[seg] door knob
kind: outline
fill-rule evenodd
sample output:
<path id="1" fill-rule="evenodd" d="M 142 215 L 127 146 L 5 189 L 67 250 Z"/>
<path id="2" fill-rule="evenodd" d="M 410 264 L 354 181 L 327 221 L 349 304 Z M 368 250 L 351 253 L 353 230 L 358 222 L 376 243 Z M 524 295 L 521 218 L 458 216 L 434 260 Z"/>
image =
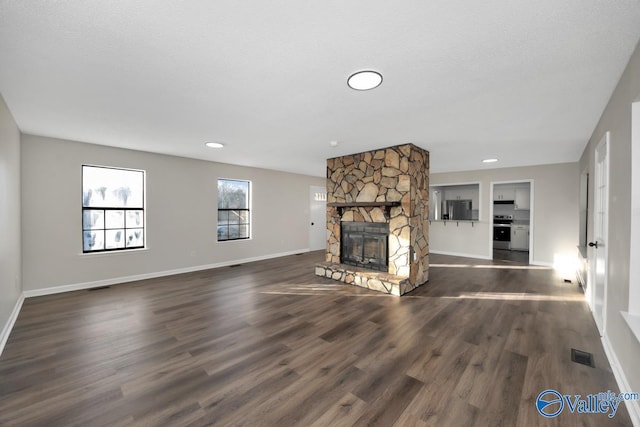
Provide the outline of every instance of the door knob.
<path id="1" fill-rule="evenodd" d="M 587 244 L 591 247 L 595 247 L 597 250 L 598 246 L 598 242 L 596 241 L 594 242 L 590 242 Z"/>

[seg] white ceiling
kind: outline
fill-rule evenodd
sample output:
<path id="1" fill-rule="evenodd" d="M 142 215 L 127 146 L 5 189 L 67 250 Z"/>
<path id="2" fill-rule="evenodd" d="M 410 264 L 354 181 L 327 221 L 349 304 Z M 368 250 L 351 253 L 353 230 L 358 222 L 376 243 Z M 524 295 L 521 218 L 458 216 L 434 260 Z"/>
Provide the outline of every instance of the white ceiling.
<path id="1" fill-rule="evenodd" d="M 113 146 L 323 176 L 326 158 L 410 142 L 431 151 L 431 171 L 438 172 L 577 161 L 640 37 L 640 3 L 636 0 L 497 0 L 401 1 L 371 0 L 174 1 L 0 0 L 0 90 L 22 132 Z M 360 92 L 347 88 L 346 78 L 355 71 L 371 68 L 384 74 L 384 83 L 376 90 Z M 204 148 L 206 140 L 226 143 L 222 151 Z M 484 167 L 480 159 L 497 156 L 501 162 Z M 333 139 L 341 142 L 334 148 L 328 144 Z"/>

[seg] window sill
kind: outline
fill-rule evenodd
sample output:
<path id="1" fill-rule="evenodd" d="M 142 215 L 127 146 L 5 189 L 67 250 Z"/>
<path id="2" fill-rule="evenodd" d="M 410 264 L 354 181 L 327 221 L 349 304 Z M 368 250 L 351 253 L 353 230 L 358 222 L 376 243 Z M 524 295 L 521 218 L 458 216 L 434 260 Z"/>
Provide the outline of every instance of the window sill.
<path id="1" fill-rule="evenodd" d="M 221 244 L 223 244 L 233 242 L 240 242 L 251 241 L 252 239 L 252 237 L 248 237 L 250 238 L 236 239 L 220 240 L 216 240 L 216 243 Z"/>
<path id="2" fill-rule="evenodd" d="M 150 248 L 147 247 L 143 248 L 130 249 L 120 250 L 105 251 L 95 252 L 82 252 L 78 254 L 79 256 L 84 257 L 84 256 L 91 257 L 110 256 L 131 253 L 137 253 L 146 251 Z"/>
<path id="3" fill-rule="evenodd" d="M 621 311 L 621 315 L 625 320 L 638 341 L 640 343 L 640 315 L 633 315 L 627 312 Z"/>

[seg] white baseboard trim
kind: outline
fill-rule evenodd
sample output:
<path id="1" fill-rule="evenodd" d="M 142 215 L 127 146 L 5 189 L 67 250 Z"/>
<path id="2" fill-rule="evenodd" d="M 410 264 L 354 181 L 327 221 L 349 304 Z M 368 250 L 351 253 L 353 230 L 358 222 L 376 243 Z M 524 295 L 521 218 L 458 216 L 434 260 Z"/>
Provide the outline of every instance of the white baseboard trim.
<path id="1" fill-rule="evenodd" d="M 471 254 L 455 252 L 446 251 L 434 250 L 430 249 L 430 253 L 442 255 L 444 255 L 462 257 L 480 259 L 486 260 L 490 260 L 493 258 L 486 256 L 484 256 L 476 254 Z"/>
<path id="2" fill-rule="evenodd" d="M 150 273 L 112 278 L 95 281 L 65 285 L 47 287 L 33 290 L 24 291 L 24 297 L 28 298 L 32 297 L 49 295 L 66 292 L 113 285 L 135 281 L 167 276 L 217 268 L 233 265 L 258 261 L 309 252 L 308 248 L 265 255 L 210 264 L 182 268 Z"/>
<path id="3" fill-rule="evenodd" d="M 4 326 L 0 335 L 0 355 L 1 355 L 14 325 L 17 319 L 19 313 L 23 304 L 25 298 L 24 294 L 20 294 L 20 295 L 9 318 L 7 322 Z"/>
<path id="4" fill-rule="evenodd" d="M 605 335 L 601 339 L 605 353 L 608 359 L 618 386 L 621 392 L 637 392 L 636 390 L 632 390 L 628 382 L 615 353 L 607 336 Z M 640 427 L 640 401 L 634 400 L 635 401 L 626 400 L 625 403 L 634 427 Z"/>

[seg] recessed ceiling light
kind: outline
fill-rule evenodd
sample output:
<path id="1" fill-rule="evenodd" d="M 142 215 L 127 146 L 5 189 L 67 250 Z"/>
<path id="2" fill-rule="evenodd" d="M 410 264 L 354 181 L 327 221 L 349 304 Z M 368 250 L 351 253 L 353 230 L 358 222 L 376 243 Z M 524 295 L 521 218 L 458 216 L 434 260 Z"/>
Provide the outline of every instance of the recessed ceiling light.
<path id="1" fill-rule="evenodd" d="M 209 148 L 223 148 L 224 146 L 224 144 L 217 142 L 209 142 L 205 143 L 205 146 Z"/>
<path id="2" fill-rule="evenodd" d="M 335 147 L 338 146 L 338 141 L 334 140 L 333 140 L 329 142 L 329 144 L 331 147 Z"/>
<path id="3" fill-rule="evenodd" d="M 350 87 L 355 90 L 362 90 L 360 91 L 369 90 L 375 88 L 381 84 L 383 79 L 382 75 L 376 71 L 368 70 L 363 70 L 353 74 L 349 77 L 347 82 Z"/>
<path id="4" fill-rule="evenodd" d="M 498 162 L 498 159 L 496 158 L 490 158 L 482 160 L 483 163 L 493 163 Z"/>

